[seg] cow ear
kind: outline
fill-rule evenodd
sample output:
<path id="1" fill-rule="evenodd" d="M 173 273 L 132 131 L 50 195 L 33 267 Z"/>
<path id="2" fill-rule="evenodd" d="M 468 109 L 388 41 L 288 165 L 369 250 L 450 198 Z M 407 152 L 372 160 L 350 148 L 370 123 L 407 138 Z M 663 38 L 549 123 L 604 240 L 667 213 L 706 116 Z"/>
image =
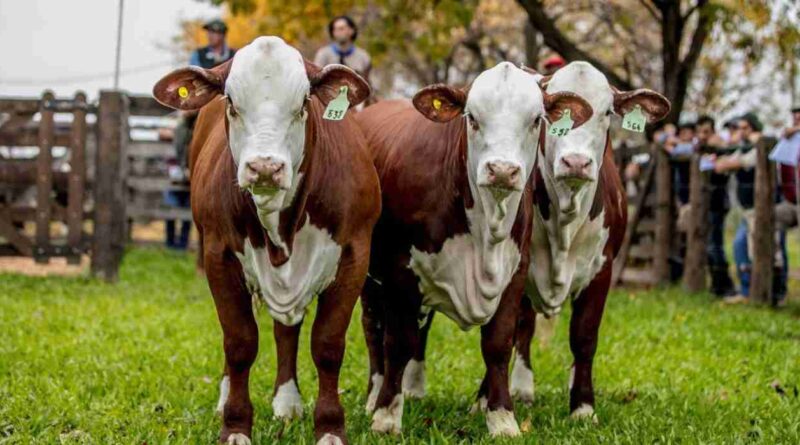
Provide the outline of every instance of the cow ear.
<path id="1" fill-rule="evenodd" d="M 578 128 L 591 118 L 593 114 L 593 110 L 591 106 L 585 99 L 578 95 L 570 92 L 562 91 L 551 94 L 543 91 L 545 109 L 549 122 L 553 123 L 560 119 L 564 111 L 569 109 L 571 118 L 573 121 L 573 128 Z"/>
<path id="2" fill-rule="evenodd" d="M 311 94 L 317 96 L 325 106 L 332 100 L 338 96 L 342 86 L 348 86 L 348 100 L 351 107 L 359 104 L 368 98 L 371 93 L 370 86 L 361 76 L 351 69 L 343 65 L 333 64 L 320 68 L 316 65 L 306 60 L 305 62 L 306 70 L 311 87 Z"/>
<path id="3" fill-rule="evenodd" d="M 662 95 L 654 91 L 647 89 L 639 89 L 630 91 L 622 91 L 614 90 L 614 112 L 619 115 L 624 115 L 634 109 L 638 104 L 647 117 L 648 123 L 653 123 L 662 120 L 669 112 L 671 108 L 670 102 Z"/>
<path id="4" fill-rule="evenodd" d="M 438 84 L 425 87 L 416 93 L 412 101 L 416 109 L 423 115 L 430 120 L 442 123 L 449 122 L 458 116 L 463 113 L 466 102 L 467 93 L 463 90 L 442 84 Z"/>
<path id="5" fill-rule="evenodd" d="M 232 59 L 214 68 L 208 69 L 192 66 L 175 70 L 167 75 L 157 82 L 153 89 L 153 94 L 157 101 L 164 105 L 175 109 L 188 111 L 200 109 L 218 95 L 224 94 L 224 85 L 228 75 L 232 61 Z"/>

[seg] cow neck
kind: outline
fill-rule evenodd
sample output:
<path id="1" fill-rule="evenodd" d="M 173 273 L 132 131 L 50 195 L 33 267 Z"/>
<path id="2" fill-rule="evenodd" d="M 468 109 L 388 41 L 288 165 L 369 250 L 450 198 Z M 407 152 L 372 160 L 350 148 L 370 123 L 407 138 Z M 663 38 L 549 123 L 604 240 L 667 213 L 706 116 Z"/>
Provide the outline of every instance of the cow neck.
<path id="1" fill-rule="evenodd" d="M 604 203 L 602 194 L 604 180 L 602 170 L 602 165 L 610 149 L 610 131 L 606 133 L 604 152 L 599 161 L 597 181 L 587 184 L 585 189 L 576 194 L 572 192 L 554 179 L 552 169 L 547 165 L 545 145 L 546 141 L 545 130 L 541 129 L 539 140 L 541 150 L 533 174 L 533 188 L 534 204 L 545 221 L 556 218 L 552 227 L 559 229 L 558 239 L 561 249 L 568 250 L 571 243 L 571 237 L 576 234 L 578 230 L 565 230 L 569 227 L 580 227 L 587 218 L 594 220 L 602 211 Z"/>

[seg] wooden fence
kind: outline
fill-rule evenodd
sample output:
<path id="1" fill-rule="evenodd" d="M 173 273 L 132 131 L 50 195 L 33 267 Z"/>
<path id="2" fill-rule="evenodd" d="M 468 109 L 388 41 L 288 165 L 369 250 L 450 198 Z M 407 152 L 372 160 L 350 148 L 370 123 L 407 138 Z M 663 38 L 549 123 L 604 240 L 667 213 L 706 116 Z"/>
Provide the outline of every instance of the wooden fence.
<path id="1" fill-rule="evenodd" d="M 65 257 L 69 263 L 78 263 L 83 254 L 91 253 L 91 270 L 94 275 L 110 281 L 116 280 L 131 222 L 166 218 L 191 219 L 188 208 L 166 213 L 160 202 L 164 191 L 186 187 L 169 184 L 163 159 L 172 156 L 172 144 L 157 137 L 160 124 L 145 120 L 166 116 L 170 111 L 148 97 L 130 96 L 118 91 L 101 91 L 97 103 L 88 104 L 85 93 L 78 93 L 70 99 L 56 98 L 48 91 L 39 98 L 0 98 L 0 255 L 32 256 L 37 262 L 46 263 L 53 257 Z"/>
<path id="2" fill-rule="evenodd" d="M 663 285 L 670 283 L 669 256 L 675 252 L 677 211 L 672 184 L 672 173 L 669 156 L 662 147 L 654 144 L 649 148 L 650 161 L 637 183 L 638 193 L 629 200 L 630 209 L 628 225 L 623 246 L 614 264 L 614 281 L 630 284 Z M 756 302 L 766 303 L 771 301 L 774 248 L 774 220 L 775 164 L 768 160 L 768 154 L 776 142 L 773 138 L 765 137 L 756 145 L 757 155 L 755 190 L 755 221 L 752 228 L 754 244 L 751 249 L 752 271 L 751 294 Z M 710 189 L 708 172 L 700 171 L 700 156 L 696 154 L 690 159 L 689 202 L 689 214 L 686 230 L 686 244 L 683 268 L 683 285 L 688 291 L 695 292 L 707 289 L 707 262 L 708 212 Z M 631 157 L 621 154 L 618 158 L 618 166 L 622 172 Z"/>

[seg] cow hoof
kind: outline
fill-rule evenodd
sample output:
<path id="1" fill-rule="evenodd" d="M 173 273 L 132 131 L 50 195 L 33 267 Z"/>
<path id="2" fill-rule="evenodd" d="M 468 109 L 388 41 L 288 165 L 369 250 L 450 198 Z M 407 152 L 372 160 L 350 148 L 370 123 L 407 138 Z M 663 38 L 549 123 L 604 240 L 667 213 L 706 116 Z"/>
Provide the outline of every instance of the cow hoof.
<path id="1" fill-rule="evenodd" d="M 474 402 L 471 406 L 469 412 L 471 414 L 476 414 L 480 412 L 486 412 L 488 404 L 488 399 L 484 396 L 482 396 Z"/>
<path id="2" fill-rule="evenodd" d="M 229 435 L 226 444 L 229 445 L 251 445 L 251 441 L 249 437 L 242 433 L 234 433 Z"/>
<path id="3" fill-rule="evenodd" d="M 218 402 L 216 407 L 216 411 L 217 415 L 222 416 L 224 411 L 224 407 L 228 397 L 230 387 L 229 378 L 226 374 L 220 382 L 220 393 Z"/>
<path id="4" fill-rule="evenodd" d="M 424 361 L 419 361 L 411 359 L 406 366 L 402 380 L 402 386 L 404 395 L 409 398 L 418 399 L 424 398 L 426 393 L 425 386 L 426 381 L 425 376 L 425 365 Z"/>
<path id="5" fill-rule="evenodd" d="M 366 410 L 367 414 L 371 414 L 375 411 L 375 407 L 380 390 L 384 379 L 383 375 L 377 373 L 372 375 L 371 380 L 372 386 L 367 399 L 366 406 Z"/>
<path id="6" fill-rule="evenodd" d="M 595 424 L 599 423 L 596 415 L 592 406 L 584 403 L 579 406 L 579 407 L 572 411 L 570 418 L 577 421 L 590 421 Z"/>
<path id="7" fill-rule="evenodd" d="M 527 367 L 519 353 L 517 353 L 512 370 L 509 389 L 511 395 L 514 399 L 529 405 L 534 401 L 534 375 L 532 370 Z"/>
<path id="8" fill-rule="evenodd" d="M 512 437 L 519 436 L 521 433 L 513 412 L 502 408 L 501 409 L 486 412 L 486 421 L 490 436 L 493 437 L 503 436 Z"/>
<path id="9" fill-rule="evenodd" d="M 301 417 L 303 413 L 303 409 L 302 400 L 300 396 L 299 391 L 295 383 L 294 379 L 290 379 L 279 387 L 272 401 L 273 412 L 275 418 L 283 420 L 290 420 Z"/>
<path id="10" fill-rule="evenodd" d="M 343 445 L 344 443 L 339 437 L 329 433 L 325 433 L 322 437 L 317 443 L 317 445 Z"/>
<path id="11" fill-rule="evenodd" d="M 373 415 L 373 420 L 371 428 L 375 432 L 395 434 L 400 434 L 402 427 L 403 401 L 403 395 L 397 393 L 389 406 L 376 409 Z"/>

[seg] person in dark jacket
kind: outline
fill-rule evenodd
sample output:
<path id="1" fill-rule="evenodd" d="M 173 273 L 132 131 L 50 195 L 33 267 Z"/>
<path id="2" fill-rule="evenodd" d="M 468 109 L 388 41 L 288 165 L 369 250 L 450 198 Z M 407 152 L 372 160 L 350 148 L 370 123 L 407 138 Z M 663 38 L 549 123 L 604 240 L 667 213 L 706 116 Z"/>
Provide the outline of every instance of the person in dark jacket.
<path id="1" fill-rule="evenodd" d="M 720 297 L 732 296 L 736 294 L 735 286 L 729 274 L 729 265 L 724 248 L 725 219 L 730 207 L 727 187 L 729 178 L 728 173 L 717 173 L 712 171 L 709 175 L 709 184 L 710 188 L 708 221 L 709 225 L 707 249 L 709 272 L 711 276 L 711 292 Z M 697 120 L 696 127 L 697 142 L 699 150 L 706 157 L 713 162 L 717 155 L 724 153 L 727 143 L 715 132 L 715 121 L 711 116 L 703 115 Z"/>
<path id="2" fill-rule="evenodd" d="M 189 65 L 210 69 L 231 59 L 237 51 L 226 44 L 227 25 L 222 21 L 217 19 L 206 23 L 203 27 L 207 33 L 208 45 L 197 49 L 190 56 Z M 187 188 L 188 168 L 188 148 L 191 140 L 197 114 L 196 112 L 181 112 L 179 121 L 174 133 L 174 144 L 176 155 L 174 162 L 169 165 L 169 176 L 173 184 L 182 188 Z M 185 220 L 181 222 L 180 233 L 176 235 L 176 220 L 165 220 L 166 247 L 180 250 L 187 249 L 191 227 L 191 221 Z M 167 205 L 180 208 L 188 208 L 190 204 L 189 191 L 188 190 L 172 190 L 165 192 L 164 198 Z"/>

